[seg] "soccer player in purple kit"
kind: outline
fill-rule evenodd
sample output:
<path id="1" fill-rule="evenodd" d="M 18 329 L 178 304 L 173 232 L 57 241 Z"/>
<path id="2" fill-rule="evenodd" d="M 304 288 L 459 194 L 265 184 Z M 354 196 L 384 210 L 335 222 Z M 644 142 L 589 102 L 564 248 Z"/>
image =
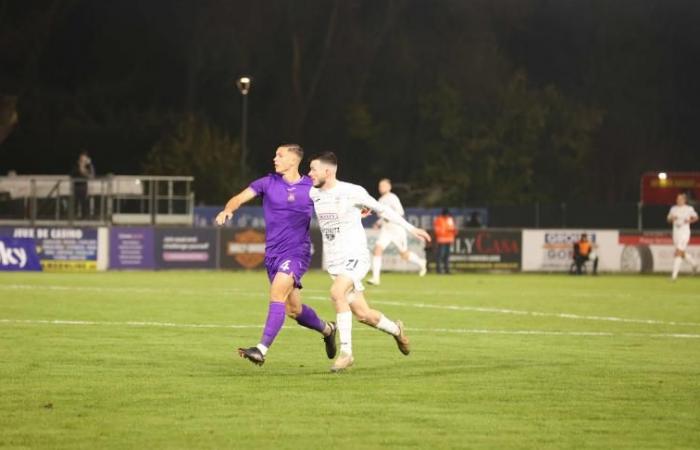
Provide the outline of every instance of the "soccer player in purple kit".
<path id="1" fill-rule="evenodd" d="M 254 181 L 245 189 L 230 199 L 216 218 L 216 223 L 223 226 L 240 206 L 258 196 L 262 196 L 266 230 L 265 264 L 270 282 L 270 302 L 264 330 L 259 344 L 253 347 L 238 349 L 239 355 L 258 365 L 262 365 L 269 348 L 282 327 L 286 314 L 295 319 L 302 326 L 317 331 L 323 335 L 327 357 L 332 360 L 337 352 L 335 323 L 322 321 L 313 309 L 301 302 L 301 278 L 307 270 L 311 259 L 310 221 L 314 212 L 313 203 L 309 195 L 312 184 L 310 177 L 299 174 L 299 166 L 303 157 L 303 149 L 297 144 L 286 144 L 278 147 L 274 159 L 275 172 Z"/>

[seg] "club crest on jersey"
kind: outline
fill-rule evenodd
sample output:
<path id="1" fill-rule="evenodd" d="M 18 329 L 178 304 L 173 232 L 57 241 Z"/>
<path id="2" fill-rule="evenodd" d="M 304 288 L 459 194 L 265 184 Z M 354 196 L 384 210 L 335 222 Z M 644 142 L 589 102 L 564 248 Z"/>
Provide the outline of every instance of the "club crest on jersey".
<path id="1" fill-rule="evenodd" d="M 295 197 L 294 192 L 288 192 L 287 200 L 288 202 L 292 202 L 295 201 Z"/>

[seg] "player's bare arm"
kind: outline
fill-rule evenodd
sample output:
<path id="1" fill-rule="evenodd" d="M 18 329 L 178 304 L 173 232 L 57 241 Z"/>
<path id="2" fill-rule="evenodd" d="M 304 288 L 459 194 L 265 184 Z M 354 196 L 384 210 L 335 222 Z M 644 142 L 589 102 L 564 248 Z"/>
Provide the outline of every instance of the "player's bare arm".
<path id="1" fill-rule="evenodd" d="M 224 225 L 233 215 L 233 214 L 240 206 L 256 197 L 257 194 L 249 187 L 248 187 L 230 199 L 226 204 L 224 208 L 217 216 L 215 220 L 216 224 L 220 226 Z"/>
<path id="2" fill-rule="evenodd" d="M 423 229 L 415 227 L 409 223 L 402 217 L 392 209 L 383 205 L 366 193 L 359 201 L 359 206 L 361 207 L 369 208 L 380 214 L 383 219 L 401 226 L 418 238 L 425 242 L 431 242 L 431 238 L 428 232 Z"/>

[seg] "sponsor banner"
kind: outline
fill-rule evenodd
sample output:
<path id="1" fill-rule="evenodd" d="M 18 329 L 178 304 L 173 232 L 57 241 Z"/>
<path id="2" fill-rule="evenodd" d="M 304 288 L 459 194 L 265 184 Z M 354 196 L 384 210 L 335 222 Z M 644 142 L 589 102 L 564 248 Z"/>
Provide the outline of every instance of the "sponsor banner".
<path id="1" fill-rule="evenodd" d="M 143 227 L 114 227 L 109 230 L 109 269 L 155 269 L 154 248 L 154 229 Z"/>
<path id="2" fill-rule="evenodd" d="M 394 244 L 390 244 L 383 252 L 381 269 L 384 271 L 407 272 L 417 272 L 420 268 L 414 264 L 402 259 L 397 248 Z M 423 242 L 408 232 L 407 237 L 408 250 L 413 252 L 422 258 L 426 257 L 425 249 Z M 368 248 L 371 256 L 373 255 L 375 243 L 378 239 L 381 231 L 377 229 L 367 229 L 366 231 Z"/>
<path id="3" fill-rule="evenodd" d="M 190 268 L 217 268 L 217 229 L 167 228 L 155 228 L 155 267 L 164 269 L 177 268 L 181 269 Z"/>
<path id="4" fill-rule="evenodd" d="M 671 232 L 621 232 L 619 237 L 620 253 L 620 271 L 633 273 L 646 272 L 671 272 L 675 255 L 675 248 L 673 244 Z M 696 261 L 700 261 L 700 236 L 696 235 L 691 237 L 687 251 Z M 691 266 L 684 261 L 681 267 L 681 272 L 692 272 Z"/>
<path id="5" fill-rule="evenodd" d="M 700 200 L 700 172 L 672 172 L 666 173 L 661 178 L 657 172 L 643 174 L 641 181 L 641 199 L 643 204 L 654 205 L 675 205 L 677 194 L 684 192 L 690 194 L 690 200 Z"/>
<path id="6" fill-rule="evenodd" d="M 516 271 L 520 270 L 521 260 L 522 235 L 520 231 L 500 230 L 464 230 L 460 231 L 451 249 L 450 262 L 450 270 L 455 271 L 486 270 L 495 270 Z"/>
<path id="7" fill-rule="evenodd" d="M 36 245 L 36 252 L 44 271 L 95 271 L 97 267 L 98 240 L 96 228 L 78 227 L 1 227 L 0 236 L 33 239 Z"/>
<path id="8" fill-rule="evenodd" d="M 220 232 L 220 268 L 253 269 L 264 268 L 265 246 L 265 230 L 254 228 L 242 228 L 240 229 L 222 229 Z"/>
<path id="9" fill-rule="evenodd" d="M 42 269 L 36 250 L 36 245 L 34 239 L 28 238 L 20 238 L 0 237 L 0 271 L 41 271 Z"/>
<path id="10" fill-rule="evenodd" d="M 618 243 L 619 232 L 615 230 L 547 229 L 545 230 L 522 230 L 522 271 L 570 272 L 573 261 L 573 244 L 579 240 L 582 233 L 586 233 L 599 259 L 598 271 L 620 271 L 620 255 L 621 249 Z"/>
<path id="11" fill-rule="evenodd" d="M 219 236 L 220 268 L 243 269 L 264 269 L 265 247 L 265 230 L 262 228 L 235 228 L 233 229 L 222 229 Z M 311 229 L 311 236 L 312 243 L 311 250 L 312 255 L 310 268 L 320 268 L 322 257 L 322 243 L 320 231 Z"/>
<path id="12" fill-rule="evenodd" d="M 264 230 L 265 226 L 263 208 L 260 206 L 242 206 L 234 213 L 233 218 L 224 226 L 228 228 L 252 228 Z M 199 206 L 194 208 L 194 214 L 193 225 L 196 227 L 211 227 L 216 226 L 215 221 L 216 216 L 223 208 L 219 206 L 212 207 L 210 206 Z"/>

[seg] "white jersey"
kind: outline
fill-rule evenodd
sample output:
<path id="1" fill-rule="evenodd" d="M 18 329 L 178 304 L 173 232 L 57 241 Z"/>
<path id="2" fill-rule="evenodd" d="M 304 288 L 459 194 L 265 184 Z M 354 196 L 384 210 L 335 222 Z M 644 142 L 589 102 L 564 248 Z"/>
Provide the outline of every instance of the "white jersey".
<path id="1" fill-rule="evenodd" d="M 387 207 L 390 208 L 400 216 L 404 217 L 405 213 L 399 198 L 393 192 L 389 192 L 379 197 L 378 202 Z M 400 225 L 392 223 L 385 219 L 382 214 L 380 214 L 382 225 L 383 231 L 396 232 L 402 232 L 403 230 Z"/>
<path id="2" fill-rule="evenodd" d="M 690 234 L 690 219 L 698 217 L 698 215 L 692 206 L 688 205 L 679 206 L 675 205 L 670 210 L 668 216 L 669 220 L 673 216 L 673 234 Z"/>
<path id="3" fill-rule="evenodd" d="M 362 259 L 370 258 L 365 231 L 361 221 L 361 210 L 365 207 L 373 210 L 389 221 L 397 223 L 405 229 L 411 231 L 415 228 L 389 207 L 379 202 L 369 195 L 362 186 L 340 181 L 331 189 L 312 188 L 309 195 L 313 201 L 316 214 L 323 239 L 324 251 L 327 266 L 331 267 L 343 264 L 349 259 L 357 258 Z"/>

